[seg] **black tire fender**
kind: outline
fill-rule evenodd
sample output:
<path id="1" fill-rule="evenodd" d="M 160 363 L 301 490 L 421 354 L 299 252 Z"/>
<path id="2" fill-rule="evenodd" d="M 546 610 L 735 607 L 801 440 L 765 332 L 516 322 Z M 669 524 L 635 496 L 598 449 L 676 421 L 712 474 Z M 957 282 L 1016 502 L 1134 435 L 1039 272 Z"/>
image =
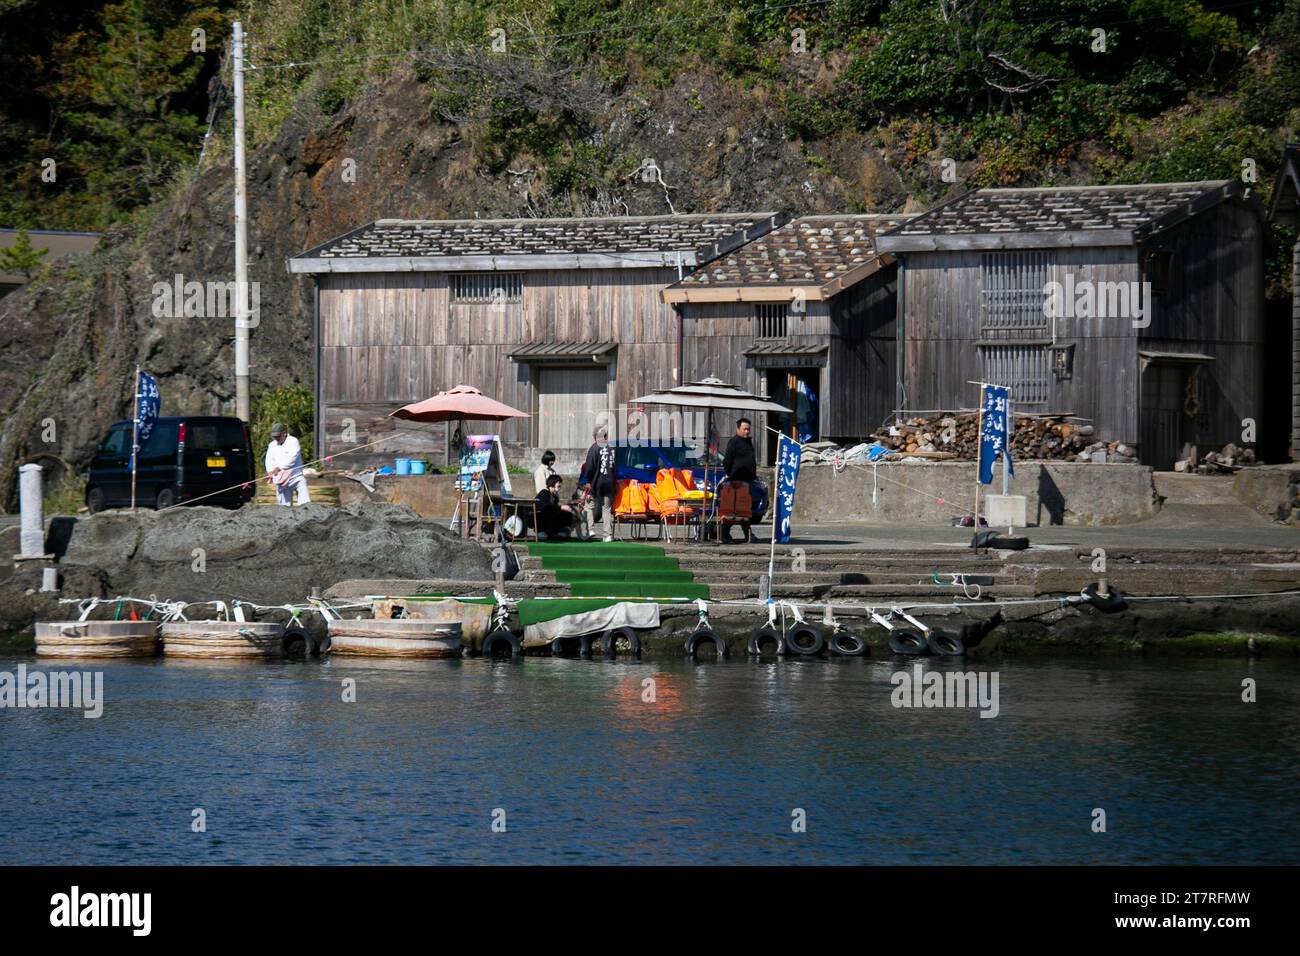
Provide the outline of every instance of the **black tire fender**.
<path id="1" fill-rule="evenodd" d="M 825 639 L 819 630 L 807 623 L 797 623 L 785 633 L 785 642 L 788 650 L 796 654 L 804 656 L 816 656 L 822 653 L 826 646 Z"/>
<path id="2" fill-rule="evenodd" d="M 843 628 L 836 628 L 831 633 L 827 642 L 832 655 L 844 657 L 855 657 L 868 656 L 869 648 L 865 639 L 851 631 Z"/>
<path id="3" fill-rule="evenodd" d="M 785 641 L 779 631 L 769 624 L 756 629 L 749 638 L 747 646 L 748 655 L 758 657 L 763 655 L 763 643 L 774 642 L 776 648 L 775 653 L 779 656 L 785 652 Z"/>
<path id="4" fill-rule="evenodd" d="M 522 648 L 518 637 L 505 627 L 498 627 L 486 636 L 482 644 L 481 655 L 486 658 L 491 658 L 496 656 L 498 652 L 508 649 L 510 660 L 519 659 L 522 655 Z"/>
<path id="5" fill-rule="evenodd" d="M 710 628 L 706 626 L 699 626 L 690 634 L 685 643 L 685 650 L 688 657 L 693 660 L 697 658 L 697 651 L 702 643 L 711 642 L 715 645 L 717 659 L 721 659 L 727 656 L 727 650 L 725 642 Z"/>
<path id="6" fill-rule="evenodd" d="M 605 660 L 612 660 L 616 658 L 618 641 L 623 640 L 627 641 L 629 648 L 629 656 L 633 658 L 639 658 L 641 653 L 640 639 L 633 628 L 624 626 L 605 631 L 601 636 L 600 643 L 603 656 Z"/>
<path id="7" fill-rule="evenodd" d="M 946 657 L 961 656 L 965 654 L 965 645 L 961 634 L 955 631 L 940 629 L 933 629 L 928 636 L 928 647 L 929 653 L 935 656 Z"/>
<path id="8" fill-rule="evenodd" d="M 1082 595 L 1085 601 L 1093 607 L 1104 613 L 1114 613 L 1125 610 L 1128 606 L 1125 594 L 1112 586 L 1105 597 L 1099 593 L 1097 583 L 1092 583 L 1083 588 Z"/>
<path id="9" fill-rule="evenodd" d="M 282 635 L 281 642 L 282 653 L 285 658 L 297 656 L 297 652 L 292 650 L 301 644 L 301 655 L 304 659 L 319 655 L 315 640 L 303 627 L 292 626 L 286 628 Z"/>
<path id="10" fill-rule="evenodd" d="M 928 650 L 928 640 L 921 631 L 910 628 L 897 628 L 890 631 L 889 636 L 889 644 L 892 651 L 896 654 L 911 656 L 925 655 Z"/>

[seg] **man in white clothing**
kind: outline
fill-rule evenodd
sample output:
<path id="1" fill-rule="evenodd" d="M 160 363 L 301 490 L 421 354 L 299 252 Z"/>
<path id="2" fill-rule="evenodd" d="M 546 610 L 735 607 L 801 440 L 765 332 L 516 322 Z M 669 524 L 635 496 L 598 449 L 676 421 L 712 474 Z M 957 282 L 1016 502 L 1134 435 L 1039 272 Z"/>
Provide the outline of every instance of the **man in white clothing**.
<path id="1" fill-rule="evenodd" d="M 283 505 L 294 505 L 294 492 L 298 504 L 307 504 L 310 500 L 306 479 L 303 474 L 303 465 L 299 440 L 288 434 L 286 427 L 281 422 L 274 422 L 271 429 L 271 439 L 265 457 L 265 469 L 277 492 L 277 503 Z"/>

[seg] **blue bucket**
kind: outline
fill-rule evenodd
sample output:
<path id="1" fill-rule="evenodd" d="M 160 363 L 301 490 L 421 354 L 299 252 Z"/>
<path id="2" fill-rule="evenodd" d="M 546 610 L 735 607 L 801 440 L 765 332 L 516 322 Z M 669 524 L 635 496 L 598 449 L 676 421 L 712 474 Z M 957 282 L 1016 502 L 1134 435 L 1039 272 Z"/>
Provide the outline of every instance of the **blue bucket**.
<path id="1" fill-rule="evenodd" d="M 426 472 L 426 463 L 422 460 L 410 460 L 410 475 L 424 475 Z"/>
<path id="2" fill-rule="evenodd" d="M 399 475 L 409 475 L 411 472 L 411 460 L 404 458 L 398 458 L 395 460 L 396 472 Z"/>

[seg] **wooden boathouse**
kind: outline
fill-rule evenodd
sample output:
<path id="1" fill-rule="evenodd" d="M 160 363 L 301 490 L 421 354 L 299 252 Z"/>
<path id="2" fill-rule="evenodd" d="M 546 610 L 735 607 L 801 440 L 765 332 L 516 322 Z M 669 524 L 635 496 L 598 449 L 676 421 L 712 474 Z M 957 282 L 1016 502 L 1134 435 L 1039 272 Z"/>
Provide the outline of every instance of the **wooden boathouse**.
<path id="1" fill-rule="evenodd" d="M 793 414 L 781 423 L 761 415 L 758 424 L 798 430 L 803 440 L 832 440 L 850 445 L 867 437 L 891 417 L 896 373 L 896 264 L 893 256 L 876 251 L 876 236 L 907 221 L 904 215 L 865 214 L 801 216 L 706 264 L 664 290 L 662 297 L 683 315 L 682 379 L 688 382 L 712 375 L 788 405 Z M 755 443 L 765 461 L 772 461 L 776 436 L 759 431 Z M 726 438 L 737 415 L 719 414 L 719 433 Z"/>
<path id="2" fill-rule="evenodd" d="M 1274 182 L 1269 214 L 1271 220 L 1293 230 L 1295 240 L 1291 251 L 1292 273 L 1291 328 L 1289 409 L 1290 419 L 1288 442 L 1290 458 L 1300 461 L 1300 143 L 1285 146 L 1281 164 Z"/>
<path id="3" fill-rule="evenodd" d="M 1205 450 L 1242 442 L 1243 420 L 1262 418 L 1262 368 L 1266 340 L 1263 316 L 1263 227 L 1257 201 L 1239 181 L 977 190 L 952 199 L 876 238 L 876 250 L 898 257 L 899 359 L 894 406 L 903 412 L 970 408 L 975 402 L 974 380 L 1010 385 L 1016 409 L 1029 412 L 1068 412 L 1094 420 L 1099 437 L 1134 445 L 1144 463 L 1168 470 L 1187 443 Z"/>
<path id="4" fill-rule="evenodd" d="M 424 457 L 438 464 L 448 459 L 447 427 L 409 423 L 387 418 L 393 409 L 463 382 L 534 416 L 501 424 L 500 432 L 512 459 L 525 459 L 536 449 L 550 448 L 569 461 L 586 449 L 597 420 L 637 395 L 676 384 L 680 331 L 676 312 L 659 297 L 662 289 L 696 267 L 769 232 L 785 220 L 771 212 L 639 217 L 505 220 L 377 221 L 290 258 L 289 270 L 315 279 L 316 446 L 325 455 L 377 441 L 367 449 L 340 460 L 347 465 L 390 463 L 394 457 Z"/>

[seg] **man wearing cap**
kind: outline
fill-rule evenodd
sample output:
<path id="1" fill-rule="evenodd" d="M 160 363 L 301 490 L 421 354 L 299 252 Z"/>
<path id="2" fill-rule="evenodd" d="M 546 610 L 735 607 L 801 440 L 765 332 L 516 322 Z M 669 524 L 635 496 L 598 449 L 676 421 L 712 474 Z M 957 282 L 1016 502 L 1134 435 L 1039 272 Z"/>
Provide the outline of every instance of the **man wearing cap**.
<path id="1" fill-rule="evenodd" d="M 293 505 L 296 490 L 296 504 L 304 504 L 310 501 L 307 483 L 303 473 L 303 465 L 299 440 L 288 434 L 285 425 L 276 421 L 271 428 L 271 439 L 265 457 L 265 471 L 277 491 L 277 503 L 281 505 Z"/>

